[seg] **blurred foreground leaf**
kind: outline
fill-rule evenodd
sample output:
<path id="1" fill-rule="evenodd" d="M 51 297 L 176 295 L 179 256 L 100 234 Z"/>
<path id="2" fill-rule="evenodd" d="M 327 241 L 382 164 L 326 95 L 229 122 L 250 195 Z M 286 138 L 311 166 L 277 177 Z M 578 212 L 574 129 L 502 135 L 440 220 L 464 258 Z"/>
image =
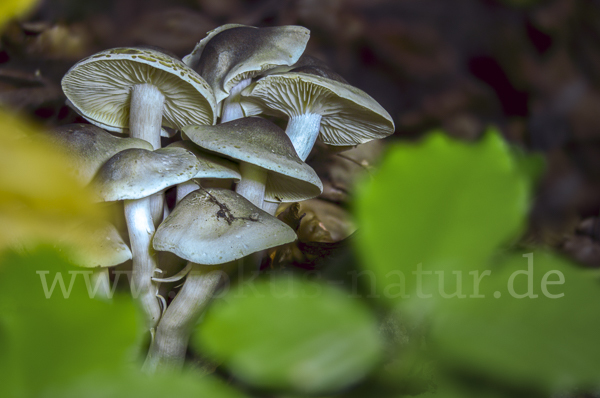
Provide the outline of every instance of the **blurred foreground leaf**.
<path id="1" fill-rule="evenodd" d="M 211 377 L 201 377 L 197 374 L 163 373 L 156 375 L 148 375 L 136 372 L 125 372 L 117 374 L 96 375 L 81 379 L 64 389 L 51 391 L 41 396 L 43 398 L 160 398 L 168 397 L 189 398 L 243 398 L 245 395 Z"/>
<path id="2" fill-rule="evenodd" d="M 600 301 L 600 285 L 594 276 L 546 253 L 534 253 L 530 265 L 527 257 L 513 256 L 491 271 L 491 275 L 481 282 L 480 297 L 463 300 L 444 300 L 440 302 L 432 319 L 432 344 L 437 356 L 451 369 L 461 368 L 470 373 L 478 373 L 517 385 L 530 385 L 542 390 L 561 391 L 572 388 L 600 388 L 600 345 L 597 340 L 600 335 L 600 319 L 597 314 Z"/>
<path id="3" fill-rule="evenodd" d="M 381 346 L 374 320 L 366 308 L 337 289 L 291 278 L 282 277 L 271 281 L 261 281 L 252 286 L 242 285 L 230 292 L 223 301 L 217 302 L 211 308 L 202 325 L 194 336 L 194 343 L 219 360 L 238 377 L 249 384 L 264 388 L 291 389 L 306 393 L 316 393 L 336 390 L 356 383 L 380 360 Z"/>
<path id="4" fill-rule="evenodd" d="M 38 2 L 37 0 L 2 0 L 0 3 L 0 28 L 2 28 L 5 22 L 24 13 L 29 10 L 32 6 Z"/>
<path id="5" fill-rule="evenodd" d="M 44 141 L 44 136 L 33 127 L 14 116 L 0 110 L 0 226 L 0 251 L 8 246 L 17 247 L 32 245 L 38 242 L 59 242 L 66 246 L 73 245 L 81 245 L 81 230 L 74 234 L 75 227 L 82 224 L 98 224 L 103 215 L 100 209 L 92 204 L 92 196 L 70 176 L 67 160 L 62 157 L 58 151 Z"/>
<path id="6" fill-rule="evenodd" d="M 74 274 L 79 270 L 64 263 L 56 253 L 50 250 L 38 250 L 32 255 L 24 256 L 8 253 L 3 256 L 0 274 L 0 324 L 3 331 L 2 336 L 6 349 L 0 357 L 0 374 L 5 380 L 0 384 L 3 390 L 13 392 L 4 396 L 35 396 L 50 386 L 63 386 L 82 376 L 102 370 L 123 369 L 125 364 L 135 358 L 135 343 L 138 338 L 135 308 L 128 297 L 116 297 L 110 302 L 91 299 L 88 294 L 82 274 Z M 66 299 L 58 282 L 48 299 L 41 279 L 46 278 L 48 291 L 57 275 L 63 278 L 65 286 L 68 291 L 72 277 L 75 281 Z"/>
<path id="7" fill-rule="evenodd" d="M 142 365 L 138 362 L 140 337 L 136 326 L 138 317 L 130 297 L 117 295 L 111 301 L 90 299 L 81 269 L 70 267 L 55 251 L 46 249 L 27 256 L 8 253 L 2 257 L 0 271 L 0 396 L 15 398 L 39 397 L 54 398 L 80 397 L 93 398 L 108 397 L 113 398 L 126 397 L 161 398 L 167 396 L 188 397 L 239 398 L 243 395 L 212 378 L 191 373 L 185 374 L 146 375 L 137 370 Z M 71 278 L 75 278 L 67 299 L 58 283 L 47 299 L 40 272 L 46 273 L 47 291 L 52 289 L 52 283 L 57 274 L 63 276 L 65 289 L 69 290 Z"/>
<path id="8" fill-rule="evenodd" d="M 387 290 L 391 284 L 402 284 L 398 272 L 405 278 L 406 294 L 413 294 L 417 282 L 413 274 L 420 263 L 424 270 L 460 269 L 480 266 L 502 244 L 515 237 L 522 227 L 528 206 L 529 181 L 521 167 L 523 162 L 516 162 L 506 144 L 496 132 L 490 131 L 479 143 L 471 144 L 455 141 L 440 133 L 434 133 L 418 144 L 400 144 L 391 148 L 384 163 L 374 179 L 359 190 L 356 211 L 362 235 L 359 241 L 366 267 L 377 275 L 379 292 L 388 298 L 401 295 L 400 287 L 393 291 Z"/>

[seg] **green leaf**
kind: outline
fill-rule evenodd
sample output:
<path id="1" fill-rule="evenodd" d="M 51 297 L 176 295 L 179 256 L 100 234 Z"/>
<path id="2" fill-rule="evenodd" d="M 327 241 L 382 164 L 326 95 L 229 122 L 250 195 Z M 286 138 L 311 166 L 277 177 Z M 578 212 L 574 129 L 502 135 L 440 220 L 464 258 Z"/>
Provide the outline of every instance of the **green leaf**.
<path id="1" fill-rule="evenodd" d="M 597 313 L 600 300 L 600 286 L 595 276 L 576 268 L 562 260 L 544 253 L 534 253 L 530 264 L 528 258 L 513 256 L 491 270 L 491 274 L 482 279 L 480 289 L 481 298 L 453 299 L 440 301 L 432 318 L 432 349 L 437 350 L 437 357 L 451 370 L 462 368 L 471 373 L 477 373 L 519 385 L 529 385 L 545 391 L 559 391 L 570 388 L 600 387 L 600 318 Z M 544 278 L 550 283 L 543 289 Z M 530 292 L 532 297 L 522 297 Z"/>
<path id="2" fill-rule="evenodd" d="M 392 147 L 374 179 L 360 187 L 356 203 L 356 211 L 361 231 L 358 242 L 366 267 L 376 275 L 378 292 L 388 298 L 413 294 L 418 282 L 413 274 L 420 263 L 423 270 L 435 270 L 473 268 L 485 261 L 500 245 L 515 237 L 522 228 L 529 201 L 529 179 L 520 162 L 516 162 L 506 144 L 496 132 L 490 130 L 480 142 L 471 144 L 455 141 L 440 133 L 431 134 L 419 144 L 399 144 Z"/>
<path id="3" fill-rule="evenodd" d="M 67 265 L 53 250 L 40 250 L 30 255 L 22 256 L 11 253 L 4 254 L 0 262 L 0 347 L 4 347 L 0 360 L 0 378 L 6 378 L 1 383 L 3 390 L 13 392 L 7 396 L 34 396 L 50 386 L 64 385 L 81 376 L 101 370 L 120 368 L 135 357 L 136 343 L 139 337 L 136 324 L 136 312 L 130 298 L 117 296 L 110 302 L 89 298 L 82 274 L 76 275 L 70 272 L 82 270 Z M 56 275 L 61 275 L 68 289 L 71 277 L 76 278 L 69 298 L 64 298 L 58 286 L 50 297 L 46 299 L 41 278 L 45 276 L 50 287 Z"/>
<path id="4" fill-rule="evenodd" d="M 249 384 L 261 387 L 277 389 L 289 389 L 306 393 L 315 393 L 331 391 L 343 388 L 354 383 L 367 374 L 380 359 L 381 345 L 374 319 L 367 309 L 338 289 L 289 277 L 260 282 L 253 285 L 242 285 L 228 293 L 223 301 L 217 302 L 212 306 L 203 323 L 193 338 L 194 344 L 221 361 L 236 376 Z"/>
<path id="5" fill-rule="evenodd" d="M 154 398 L 174 397 L 181 398 L 243 398 L 245 395 L 209 376 L 202 377 L 195 373 L 183 374 L 179 373 L 150 375 L 151 376 L 136 372 L 126 372 L 122 373 L 94 375 L 81 379 L 64 389 L 49 391 L 40 398 Z"/>

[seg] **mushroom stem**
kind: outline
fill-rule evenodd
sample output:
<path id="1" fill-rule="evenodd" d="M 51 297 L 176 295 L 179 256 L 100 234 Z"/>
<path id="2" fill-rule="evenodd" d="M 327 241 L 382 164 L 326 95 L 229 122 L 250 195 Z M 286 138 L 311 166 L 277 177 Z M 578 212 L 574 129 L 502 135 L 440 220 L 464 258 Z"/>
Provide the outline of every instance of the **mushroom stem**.
<path id="1" fill-rule="evenodd" d="M 146 84 L 134 85 L 131 91 L 129 126 L 131 137 L 143 139 L 150 143 L 155 150 L 161 147 L 160 135 L 161 131 L 163 109 L 164 105 L 165 97 L 154 85 Z"/>
<path id="2" fill-rule="evenodd" d="M 278 208 L 280 203 L 278 202 L 272 202 L 264 201 L 262 207 L 263 210 L 273 216 L 275 216 L 275 214 Z"/>
<path id="3" fill-rule="evenodd" d="M 290 117 L 286 130 L 286 133 L 290 139 L 298 155 L 302 161 L 305 161 L 312 149 L 318 136 L 322 117 L 321 114 L 308 113 Z"/>
<path id="4" fill-rule="evenodd" d="M 232 88 L 229 95 L 223 102 L 223 108 L 222 112 L 221 123 L 237 119 L 243 118 L 244 114 L 239 102 L 240 92 L 245 88 L 251 84 L 252 78 L 242 80 L 236 85 Z"/>
<path id="5" fill-rule="evenodd" d="M 140 84 L 132 87 L 131 96 L 129 124 L 130 136 L 134 138 L 139 138 L 148 142 L 152 145 L 154 150 L 161 148 L 161 139 L 160 139 L 165 97 L 154 85 L 148 84 Z M 164 196 L 163 192 L 152 196 L 150 203 L 150 209 L 154 225 L 157 226 L 162 220 L 163 214 Z"/>
<path id="6" fill-rule="evenodd" d="M 267 178 L 267 171 L 261 167 L 245 162 L 240 162 L 240 170 L 241 180 L 237 185 L 235 191 L 256 206 L 260 208 L 263 206 L 265 187 Z"/>
<path id="7" fill-rule="evenodd" d="M 199 189 L 201 189 L 200 188 L 197 183 L 192 180 L 188 181 L 177 185 L 176 192 L 176 203 L 178 204 L 184 197 L 190 193 Z"/>
<path id="8" fill-rule="evenodd" d="M 108 268 L 104 267 L 94 268 L 90 280 L 92 288 L 99 298 L 112 298 L 110 287 L 110 283 L 109 274 Z"/>
<path id="9" fill-rule="evenodd" d="M 132 296 L 139 302 L 149 328 L 153 329 L 156 325 L 160 317 L 161 311 L 160 305 L 156 296 L 157 292 L 157 286 L 151 279 L 157 266 L 157 259 L 152 244 L 152 240 L 155 230 L 150 211 L 150 198 L 143 198 L 141 199 L 124 201 L 125 216 L 129 233 L 132 254 L 133 268 L 131 283 Z"/>
<path id="10" fill-rule="evenodd" d="M 167 309 L 158 326 L 155 337 L 143 367 L 145 371 L 153 373 L 160 369 L 177 369 L 183 366 L 188 343 L 191 333 L 195 324 L 207 305 L 211 300 L 221 278 L 222 272 L 219 267 L 214 267 L 189 263 L 193 268 L 188 275 L 182 288 Z"/>

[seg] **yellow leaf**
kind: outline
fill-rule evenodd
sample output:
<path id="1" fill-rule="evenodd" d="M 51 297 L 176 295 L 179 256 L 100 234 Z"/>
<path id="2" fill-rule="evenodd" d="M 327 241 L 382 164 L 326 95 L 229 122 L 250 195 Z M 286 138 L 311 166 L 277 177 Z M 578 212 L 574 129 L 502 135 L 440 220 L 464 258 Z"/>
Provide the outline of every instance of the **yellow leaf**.
<path id="1" fill-rule="evenodd" d="M 0 28 L 3 26 L 5 22 L 15 17 L 24 13 L 33 7 L 37 2 L 37 0 L 2 0 L 0 3 Z"/>
<path id="2" fill-rule="evenodd" d="M 93 204 L 92 195 L 71 176 L 67 160 L 53 147 L 45 139 L 42 133 L 33 126 L 5 111 L 0 111 L 0 250 L 10 246 L 20 247 L 38 243 L 59 243 L 68 245 L 77 241 L 72 235 L 73 225 L 84 223 L 95 224 L 101 221 L 105 213 L 99 206 Z"/>

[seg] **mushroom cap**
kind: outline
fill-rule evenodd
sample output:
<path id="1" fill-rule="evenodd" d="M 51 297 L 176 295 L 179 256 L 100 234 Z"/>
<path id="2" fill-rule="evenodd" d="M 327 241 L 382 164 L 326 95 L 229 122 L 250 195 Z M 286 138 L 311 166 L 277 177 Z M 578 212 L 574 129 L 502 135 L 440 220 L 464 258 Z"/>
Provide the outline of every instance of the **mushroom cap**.
<path id="1" fill-rule="evenodd" d="M 232 179 L 239 183 L 241 178 L 238 165 L 224 158 L 216 156 L 203 150 L 191 141 L 186 140 L 184 141 L 177 141 L 169 145 L 168 148 L 172 148 L 177 147 L 186 149 L 194 154 L 200 163 L 200 167 L 198 173 L 192 178 L 197 179 L 207 178 L 226 179 Z"/>
<path id="2" fill-rule="evenodd" d="M 179 60 L 154 49 L 143 48 L 116 48 L 103 51 L 79 61 L 65 75 L 62 80 L 63 91 L 77 112 L 92 123 L 110 131 L 121 132 L 128 128 L 129 118 L 130 94 L 132 86 L 142 84 L 153 84 L 165 97 L 162 125 L 177 129 L 188 124 L 214 124 L 216 120 L 216 105 L 211 87 L 198 74 Z"/>
<path id="3" fill-rule="evenodd" d="M 320 140 L 327 144 L 341 146 L 356 145 L 391 135 L 394 131 L 394 123 L 388 112 L 376 101 L 365 92 L 342 81 L 333 79 L 332 71 L 323 72 L 319 67 L 308 66 L 300 68 L 311 73 L 295 72 L 268 75 L 252 84 L 242 91 L 242 99 L 240 103 L 246 117 L 263 113 L 278 116 L 286 115 L 291 117 L 313 112 L 322 116 L 319 133 Z M 324 77 L 319 74 L 324 74 L 330 78 Z"/>
<path id="4" fill-rule="evenodd" d="M 299 72 L 317 75 L 348 84 L 348 83 L 343 77 L 332 70 L 327 63 L 318 58 L 305 54 L 303 54 L 296 63 L 290 66 L 279 66 L 266 72 L 265 75 L 278 74 L 290 72 Z"/>
<path id="5" fill-rule="evenodd" d="M 48 135 L 49 141 L 55 144 L 66 153 L 66 156 L 70 158 L 74 176 L 84 184 L 88 184 L 103 164 L 116 154 L 124 150 L 132 148 L 136 148 L 152 150 L 152 146 L 146 141 L 135 138 L 122 138 L 114 136 L 99 128 L 93 125 L 87 124 L 67 124 L 49 131 Z"/>
<path id="6" fill-rule="evenodd" d="M 199 170 L 200 163 L 194 154 L 183 148 L 162 148 L 155 151 L 150 151 L 142 149 L 130 149 L 120 152 L 107 161 L 100 169 L 91 183 L 92 188 L 101 201 L 112 201 L 138 199 L 146 197 L 162 191 L 169 187 L 192 179 Z"/>
<path id="7" fill-rule="evenodd" d="M 267 170 L 268 175 L 265 190 L 265 200 L 275 202 L 289 202 L 305 200 L 321 195 L 323 187 L 321 181 L 313 169 L 299 158 L 289 138 L 283 130 L 268 120 L 256 117 L 250 117 L 235 120 L 213 126 L 186 126 L 183 130 L 185 135 L 191 140 L 203 148 L 223 155 L 238 161 L 252 164 Z"/>
<path id="8" fill-rule="evenodd" d="M 74 236 L 78 237 L 78 245 L 71 251 L 67 251 L 69 260 L 78 266 L 87 268 L 108 267 L 115 266 L 133 258 L 130 249 L 121 237 L 115 226 L 108 222 L 103 222 L 97 225 L 91 226 L 87 224 L 83 224 L 76 227 L 72 232 Z"/>
<path id="9" fill-rule="evenodd" d="M 284 223 L 255 206 L 241 196 L 231 190 L 211 188 L 201 189 L 187 195 L 157 229 L 153 239 L 154 250 L 171 252 L 182 258 L 195 263 L 209 265 L 222 264 L 242 258 L 252 253 L 291 242 L 296 239 L 296 235 L 292 229 Z"/>
<path id="10" fill-rule="evenodd" d="M 217 104 L 228 97 L 231 89 L 242 80 L 254 77 L 269 69 L 282 65 L 292 65 L 298 60 L 304 51 L 310 36 L 310 30 L 300 26 L 285 26 L 261 28 L 234 24 L 227 24 L 209 32 L 207 36 L 197 44 L 193 52 L 184 58 L 184 62 L 197 71 L 210 85 L 214 92 Z"/>

